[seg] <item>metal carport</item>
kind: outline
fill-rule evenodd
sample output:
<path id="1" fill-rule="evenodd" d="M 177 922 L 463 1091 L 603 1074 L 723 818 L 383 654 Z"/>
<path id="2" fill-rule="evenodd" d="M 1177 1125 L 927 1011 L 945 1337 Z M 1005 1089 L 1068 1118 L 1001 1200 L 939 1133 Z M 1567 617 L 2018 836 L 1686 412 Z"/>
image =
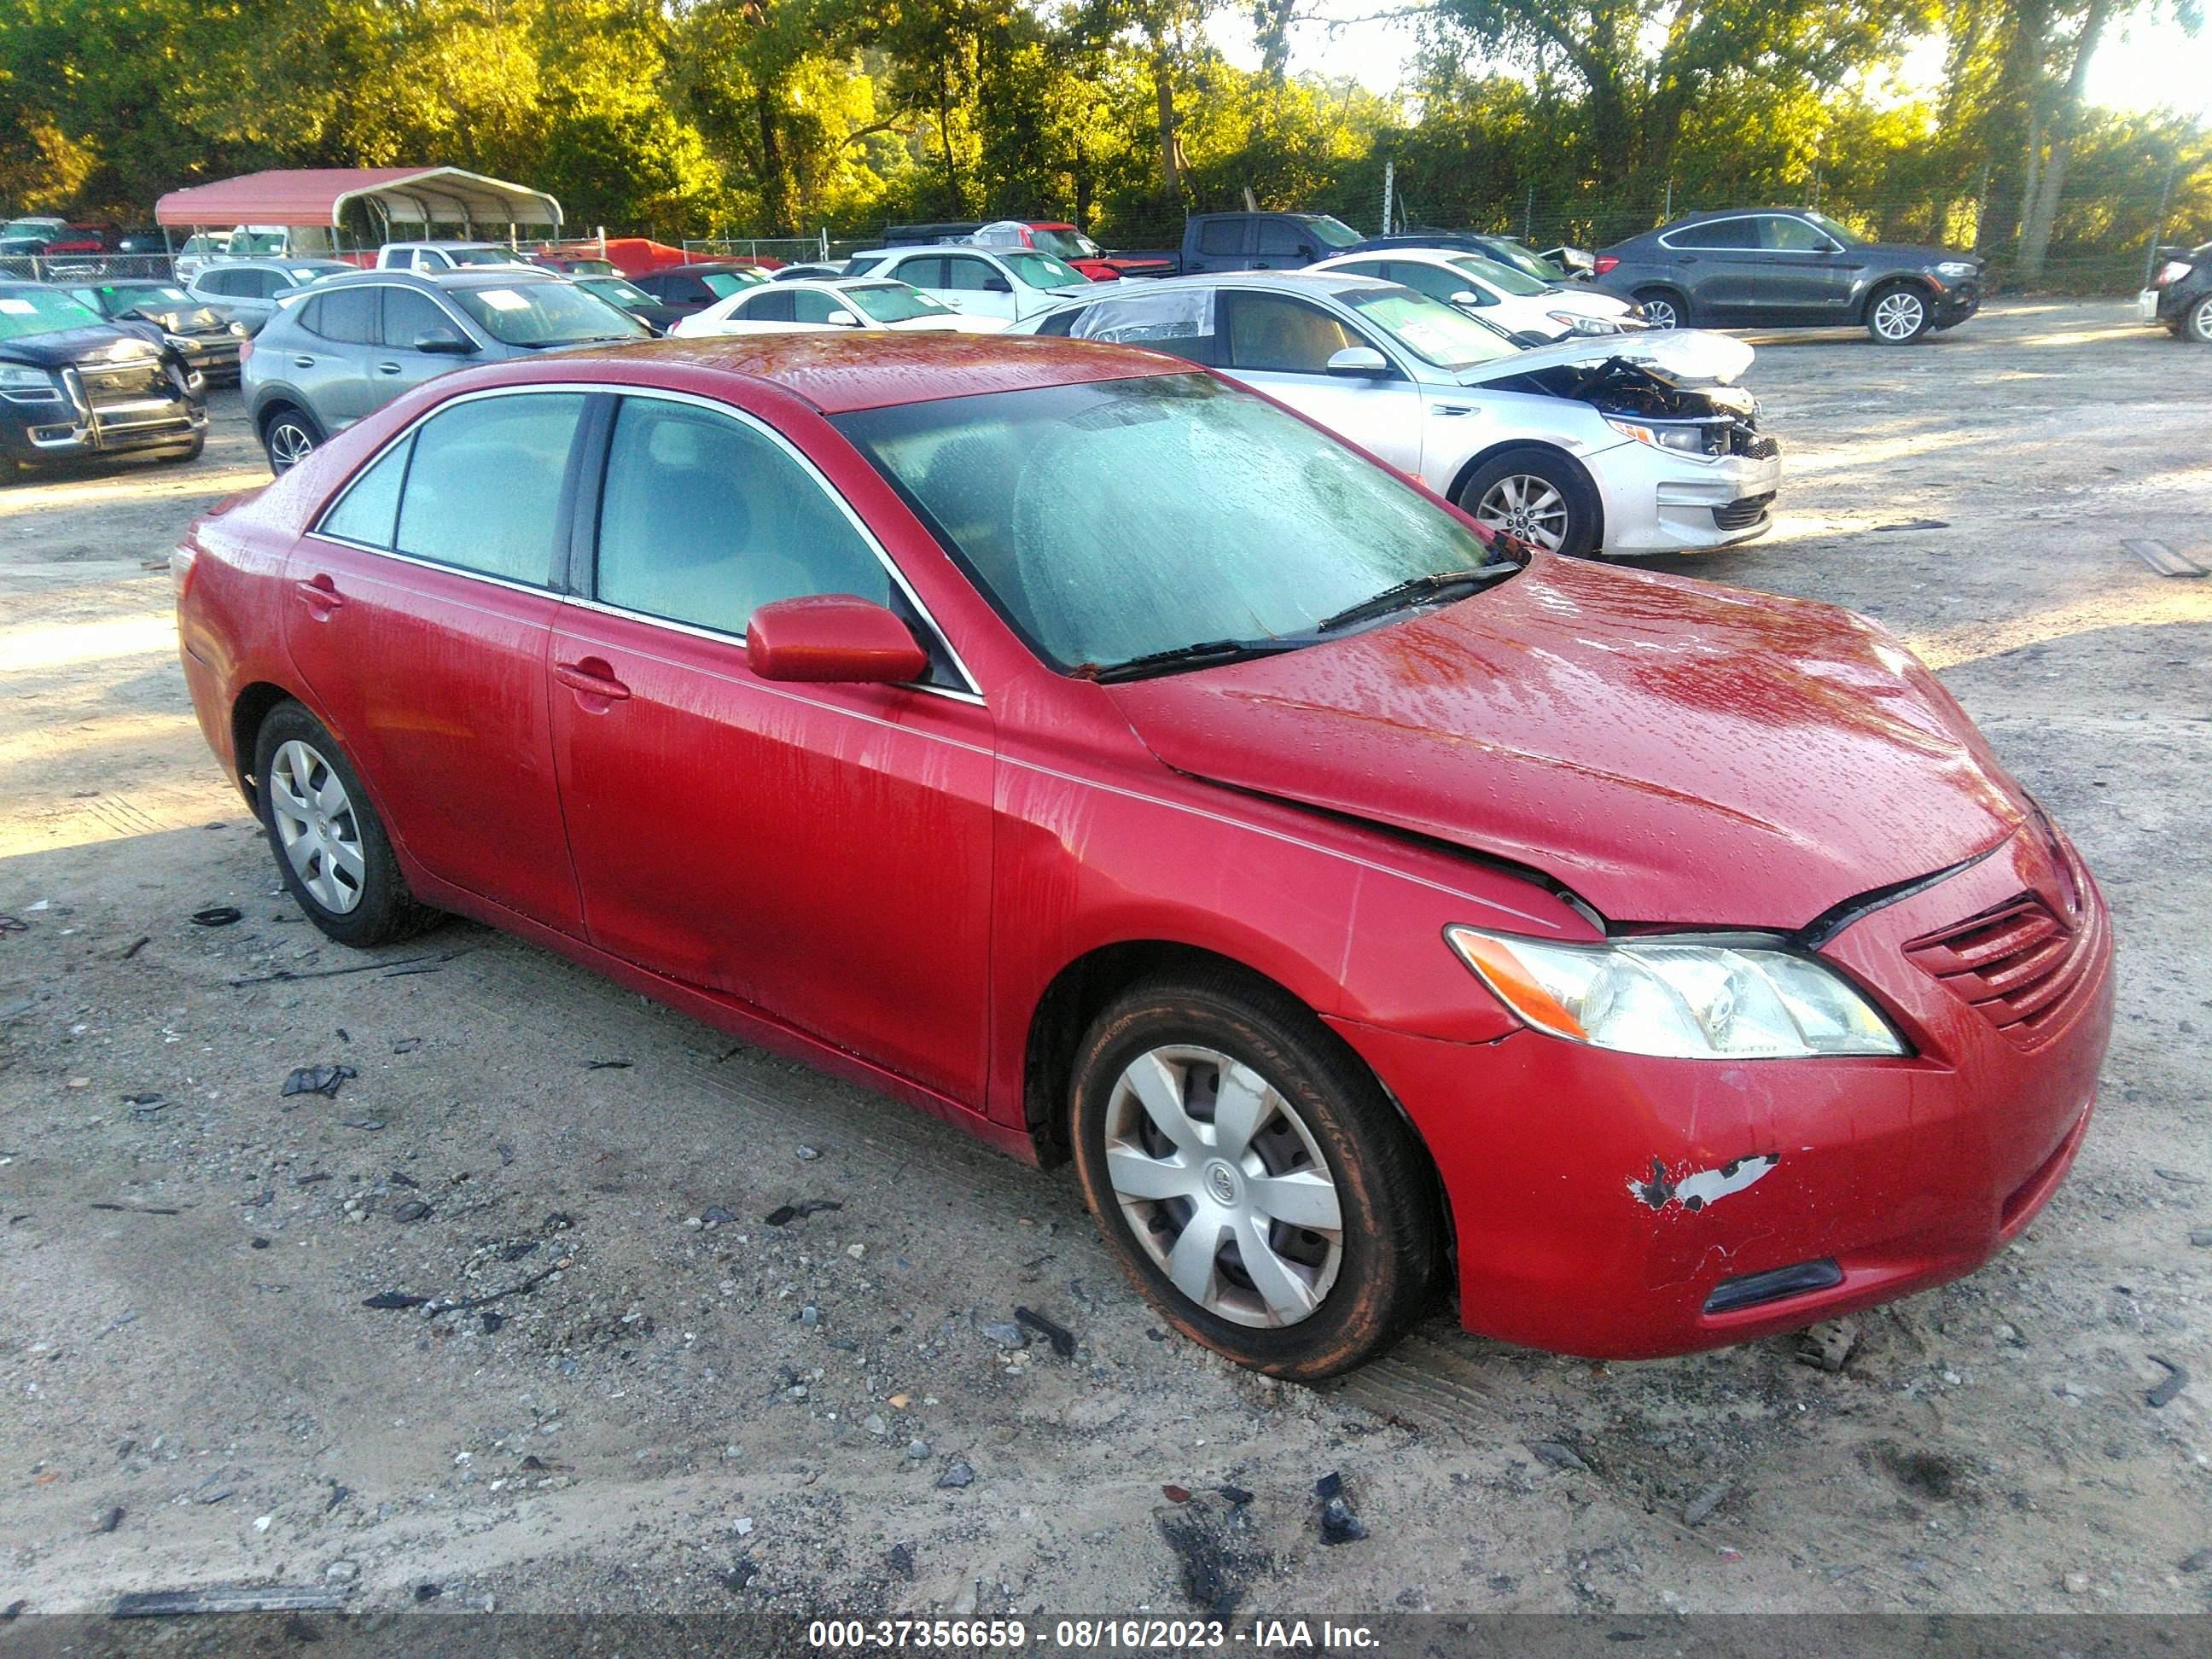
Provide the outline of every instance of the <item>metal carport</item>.
<path id="1" fill-rule="evenodd" d="M 424 237 L 433 224 L 457 225 L 471 238 L 490 232 L 504 237 L 511 227 L 542 227 L 549 236 L 563 222 L 560 203 L 549 194 L 452 167 L 270 170 L 168 192 L 156 202 L 155 221 L 165 228 L 226 228 L 242 225 L 328 228 L 336 246 L 346 207 L 357 203 L 368 208 L 381 240 L 393 240 L 393 232 Z"/>

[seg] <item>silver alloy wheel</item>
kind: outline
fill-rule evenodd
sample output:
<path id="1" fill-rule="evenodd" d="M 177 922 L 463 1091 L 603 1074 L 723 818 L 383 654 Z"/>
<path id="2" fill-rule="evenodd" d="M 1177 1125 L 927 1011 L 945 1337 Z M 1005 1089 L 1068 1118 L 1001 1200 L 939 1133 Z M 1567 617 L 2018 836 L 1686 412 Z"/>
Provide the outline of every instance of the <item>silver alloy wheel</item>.
<path id="1" fill-rule="evenodd" d="M 1656 330 L 1671 330 L 1680 326 L 1680 313 L 1672 301 L 1656 296 L 1639 301 L 1644 320 L 1649 328 Z"/>
<path id="2" fill-rule="evenodd" d="M 2196 302 L 2186 316 L 2185 331 L 2191 338 L 2199 343 L 2212 343 L 2212 295 L 2209 295 Z"/>
<path id="3" fill-rule="evenodd" d="M 267 442 L 273 471 L 281 474 L 303 460 L 314 448 L 314 437 L 301 422 L 290 416 L 280 416 L 270 428 Z"/>
<path id="4" fill-rule="evenodd" d="M 1898 289 L 1882 296 L 1875 305 L 1873 319 L 1875 331 L 1885 341 L 1901 342 L 1911 339 L 1923 329 L 1926 315 L 1925 301 L 1917 295 L 1907 289 Z"/>
<path id="5" fill-rule="evenodd" d="M 1116 1082 L 1105 1115 L 1106 1173 L 1134 1238 L 1182 1292 L 1209 1313 L 1237 1324 L 1264 1328 L 1297 1324 L 1318 1311 L 1337 1278 L 1342 1257 L 1341 1206 L 1324 1158 L 1311 1133 L 1290 1103 L 1255 1070 L 1215 1049 L 1180 1045 L 1152 1048 L 1132 1061 Z"/>
<path id="6" fill-rule="evenodd" d="M 1563 545 L 1569 527 L 1570 508 L 1561 492 L 1547 481 L 1533 474 L 1510 474 L 1495 481 L 1475 506 L 1474 516 L 1485 525 L 1554 552 Z"/>
<path id="7" fill-rule="evenodd" d="M 344 786 L 324 757 L 306 742 L 293 739 L 280 745 L 272 759 L 270 780 L 270 805 L 278 838 L 295 874 L 319 905 L 336 915 L 351 912 L 362 902 L 365 880 L 365 864 L 358 820 Z"/>

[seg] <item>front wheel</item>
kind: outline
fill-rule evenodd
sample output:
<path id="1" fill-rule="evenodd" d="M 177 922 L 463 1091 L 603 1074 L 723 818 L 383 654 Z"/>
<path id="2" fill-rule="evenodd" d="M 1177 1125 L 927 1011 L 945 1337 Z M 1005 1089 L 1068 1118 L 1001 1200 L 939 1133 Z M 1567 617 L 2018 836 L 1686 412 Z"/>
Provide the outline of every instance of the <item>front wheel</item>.
<path id="1" fill-rule="evenodd" d="M 1556 452 L 1534 447 L 1507 450 L 1480 465 L 1468 477 L 1456 496 L 1457 505 L 1485 526 L 1536 547 L 1570 556 L 1589 556 L 1598 550 L 1602 511 L 1595 488 L 1577 464 Z"/>
<path id="2" fill-rule="evenodd" d="M 1268 988 L 1228 972 L 1148 981 L 1120 995 L 1094 1022 L 1076 1058 L 1070 1122 L 1078 1177 L 1111 1251 L 1176 1328 L 1241 1364 L 1292 1380 L 1315 1381 L 1356 1366 L 1386 1346 L 1425 1301 L 1440 1252 L 1440 1231 L 1424 1154 L 1370 1073 L 1296 1005 Z"/>
<path id="3" fill-rule="evenodd" d="M 263 722 L 255 747 L 256 800 L 285 887 L 312 922 L 334 941 L 367 948 L 409 937 L 433 924 L 440 914 L 413 900 L 378 816 L 350 763 L 328 730 L 300 702 L 279 704 Z"/>
<path id="4" fill-rule="evenodd" d="M 1923 294 L 1911 286 L 1897 285 L 1876 292 L 1869 307 L 1866 325 L 1871 337 L 1879 344 L 1899 345 L 1911 343 L 1929 331 L 1932 325 L 1932 312 Z"/>

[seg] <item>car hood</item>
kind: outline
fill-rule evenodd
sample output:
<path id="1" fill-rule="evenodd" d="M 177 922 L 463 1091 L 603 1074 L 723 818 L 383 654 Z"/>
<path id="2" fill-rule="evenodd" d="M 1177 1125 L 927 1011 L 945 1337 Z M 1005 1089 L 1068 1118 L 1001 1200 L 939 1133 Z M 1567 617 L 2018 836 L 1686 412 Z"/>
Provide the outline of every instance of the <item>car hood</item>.
<path id="1" fill-rule="evenodd" d="M 1903 266 L 1923 266 L 1948 262 L 1968 263 L 1978 271 L 1987 264 L 1984 258 L 1972 252 L 1950 250 L 1927 245 L 1875 243 L 1852 248 L 1847 252 L 1862 264 L 1882 264 Z"/>
<path id="2" fill-rule="evenodd" d="M 125 314 L 131 318 L 152 323 L 169 331 L 180 334 L 198 334 L 226 331 L 228 326 L 228 316 L 210 307 L 140 306 Z"/>
<path id="3" fill-rule="evenodd" d="M 0 358 L 48 368 L 148 360 L 157 355 L 149 341 L 137 333 L 104 324 L 0 341 Z"/>
<path id="4" fill-rule="evenodd" d="M 1831 606 L 1539 556 L 1521 574 L 1464 601 L 1318 647 L 1214 669 L 1109 686 L 1116 704 L 1161 762 L 1198 778 L 1447 842 L 1548 874 L 1615 921 L 1795 930 L 1849 899 L 1942 869 L 1997 845 L 2027 818 L 2028 803 L 1955 703 L 1915 658 L 1872 623 Z"/>
<path id="5" fill-rule="evenodd" d="M 1700 330 L 1643 331 L 1632 335 L 1576 336 L 1549 345 L 1525 350 L 1462 371 L 1455 377 L 1458 384 L 1474 386 L 1501 380 L 1553 367 L 1600 364 L 1615 357 L 1629 362 L 1679 388 L 1734 384 L 1750 367 L 1755 356 L 1752 347 L 1730 337 Z"/>

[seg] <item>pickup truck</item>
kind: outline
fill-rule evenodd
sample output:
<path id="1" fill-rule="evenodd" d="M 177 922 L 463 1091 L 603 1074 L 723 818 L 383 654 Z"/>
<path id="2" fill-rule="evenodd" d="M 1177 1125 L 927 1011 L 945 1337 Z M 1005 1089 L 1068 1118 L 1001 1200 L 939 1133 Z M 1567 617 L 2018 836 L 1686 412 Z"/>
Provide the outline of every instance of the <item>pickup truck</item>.
<path id="1" fill-rule="evenodd" d="M 1289 212 L 1242 211 L 1189 216 L 1180 249 L 1117 252 L 1109 257 L 1121 263 L 1146 268 L 1128 274 L 1159 275 L 1299 268 L 1358 246 L 1363 240 L 1358 233 L 1330 216 Z"/>

